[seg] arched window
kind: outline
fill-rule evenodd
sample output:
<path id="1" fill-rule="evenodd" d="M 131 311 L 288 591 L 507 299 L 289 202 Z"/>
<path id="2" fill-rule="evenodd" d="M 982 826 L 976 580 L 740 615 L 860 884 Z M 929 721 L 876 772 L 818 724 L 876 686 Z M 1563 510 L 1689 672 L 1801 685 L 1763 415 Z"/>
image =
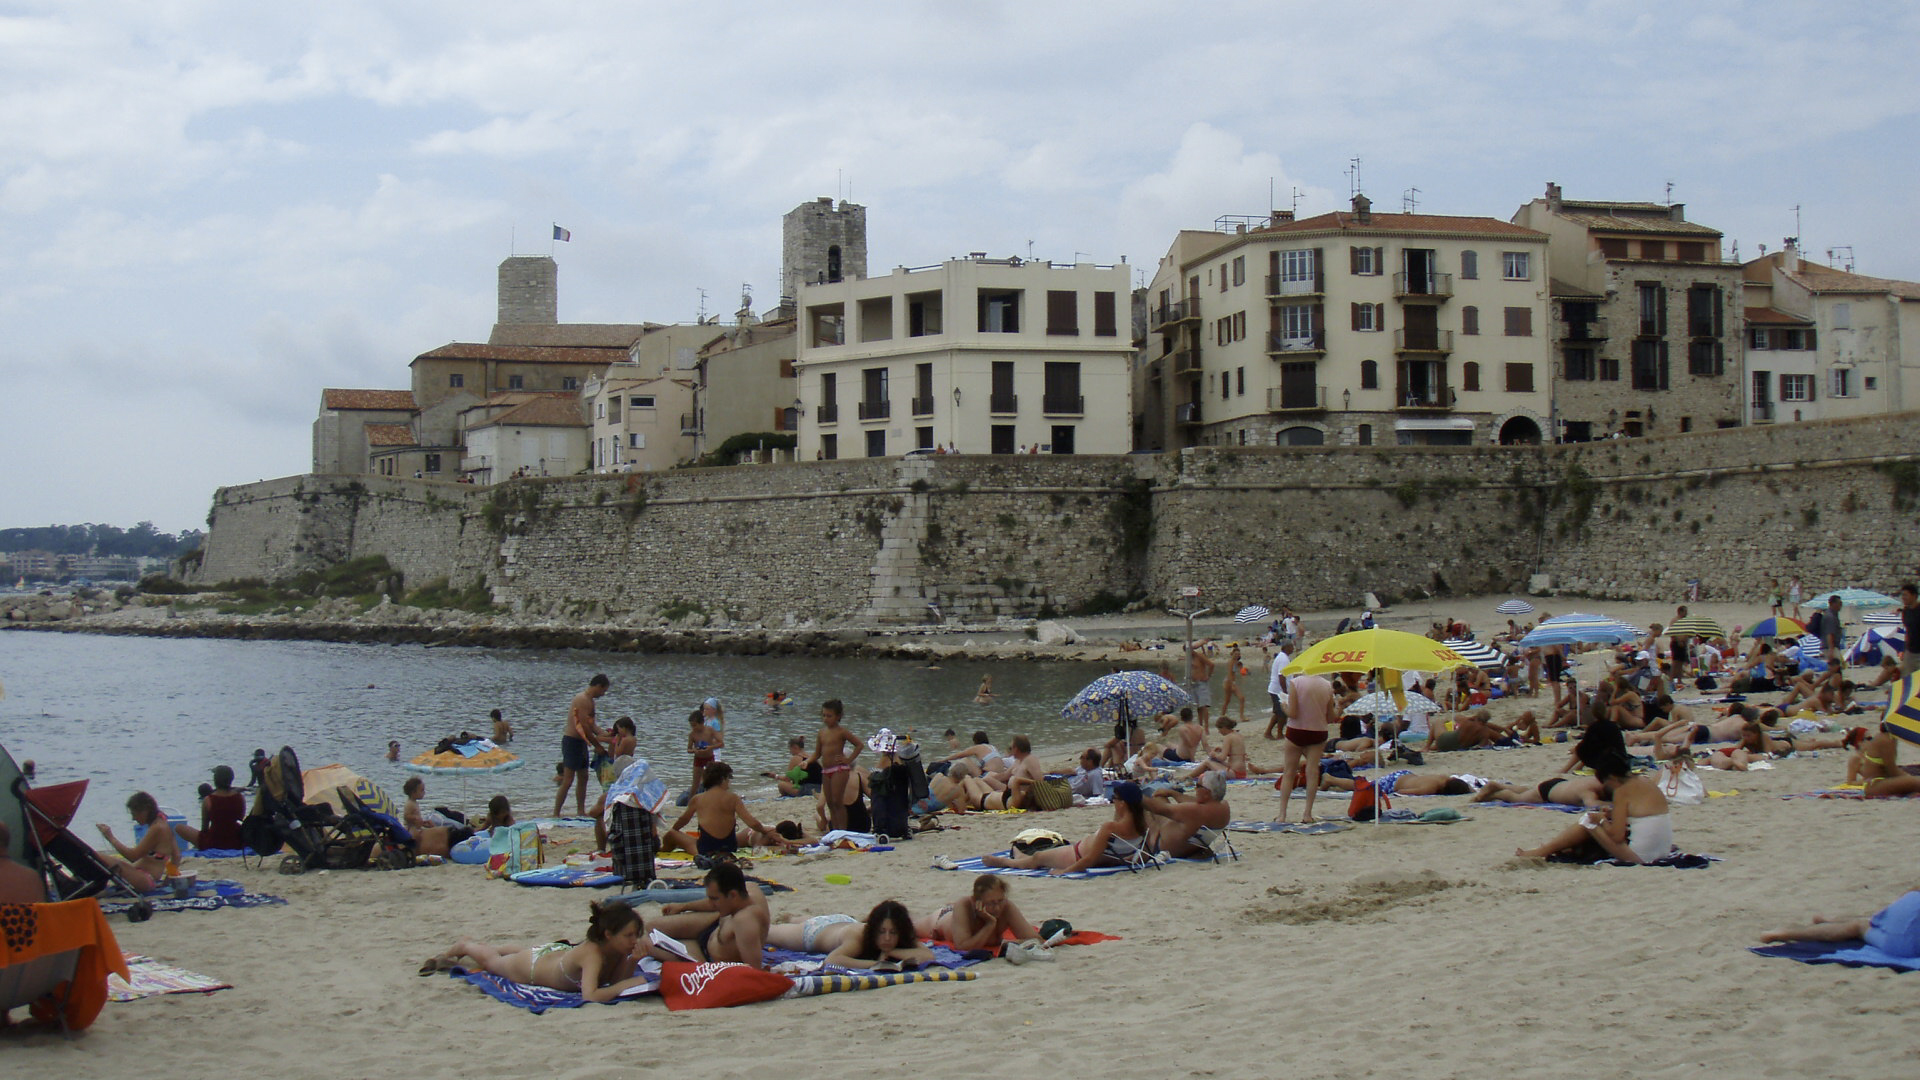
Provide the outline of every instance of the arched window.
<path id="1" fill-rule="evenodd" d="M 840 282 L 842 278 L 842 261 L 841 248 L 837 245 L 828 247 L 827 258 L 827 282 Z"/>
<path id="2" fill-rule="evenodd" d="M 1361 389 L 1378 389 L 1378 364 L 1372 360 L 1364 360 L 1361 365 Z"/>
<path id="3" fill-rule="evenodd" d="M 1302 426 L 1295 426 L 1283 429 L 1276 434 L 1276 446 L 1313 446 L 1324 445 L 1324 432 L 1317 428 Z"/>

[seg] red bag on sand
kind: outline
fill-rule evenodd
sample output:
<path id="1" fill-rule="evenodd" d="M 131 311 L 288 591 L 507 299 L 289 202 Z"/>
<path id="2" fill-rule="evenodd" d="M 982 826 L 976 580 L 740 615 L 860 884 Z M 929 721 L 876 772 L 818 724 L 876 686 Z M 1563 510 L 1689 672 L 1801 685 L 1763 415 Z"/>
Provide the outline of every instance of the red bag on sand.
<path id="1" fill-rule="evenodd" d="M 1372 821 L 1377 809 L 1391 809 L 1390 798 L 1377 796 L 1377 790 L 1372 781 L 1364 777 L 1357 777 L 1355 781 L 1355 785 L 1349 807 L 1349 817 L 1356 821 Z"/>
<path id="2" fill-rule="evenodd" d="M 778 998 L 794 987 L 793 980 L 785 976 L 752 968 L 740 963 L 702 963 L 668 962 L 663 964 L 659 991 L 668 1008 L 672 1011 L 741 1005 Z"/>

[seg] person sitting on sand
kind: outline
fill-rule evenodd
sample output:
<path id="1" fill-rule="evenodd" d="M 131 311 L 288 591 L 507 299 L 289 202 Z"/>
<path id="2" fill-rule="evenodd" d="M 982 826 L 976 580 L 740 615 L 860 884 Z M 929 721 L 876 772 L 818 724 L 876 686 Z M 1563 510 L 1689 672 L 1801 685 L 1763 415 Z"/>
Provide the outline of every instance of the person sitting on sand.
<path id="1" fill-rule="evenodd" d="M 104 862 L 118 874 L 137 892 L 149 892 L 163 882 L 170 867 L 177 867 L 179 856 L 178 842 L 173 829 L 151 794 L 139 790 L 127 800 L 126 806 L 132 820 L 146 829 L 144 836 L 133 846 L 123 845 L 104 822 L 96 827 L 119 855 L 105 857 Z"/>
<path id="2" fill-rule="evenodd" d="M 1532 786 L 1514 785 L 1490 782 L 1473 794 L 1473 802 L 1498 802 L 1596 807 L 1606 802 L 1603 784 L 1593 777 L 1570 777 L 1556 776 Z M 1419 794 L 1422 792 L 1407 790 L 1406 794 Z"/>
<path id="3" fill-rule="evenodd" d="M 689 903 L 662 905 L 662 916 L 653 924 L 657 931 L 680 942 L 696 962 L 739 962 L 756 969 L 763 968 L 763 946 L 771 925 L 770 913 L 764 893 L 757 883 L 749 883 L 738 865 L 723 862 L 710 869 L 705 878 L 706 899 Z M 681 958 L 656 946 L 651 951 L 657 960 L 677 960 Z"/>
<path id="4" fill-rule="evenodd" d="M 176 834 L 190 844 L 204 850 L 236 850 L 246 847 L 241 837 L 240 825 L 247 813 L 245 794 L 233 787 L 234 771 L 223 763 L 212 770 L 213 788 L 201 797 L 201 826 L 197 828 L 183 824 L 175 828 Z"/>
<path id="5" fill-rule="evenodd" d="M 1908 796 L 1920 793 L 1920 776 L 1911 774 L 1898 765 L 1897 756 L 1899 741 L 1887 724 L 1882 723 L 1875 735 L 1861 743 L 1858 773 L 1864 784 L 1863 797 L 1871 799 Z"/>
<path id="6" fill-rule="evenodd" d="M 46 902 L 48 898 L 45 881 L 41 874 L 10 857 L 10 832 L 5 822 L 0 821 L 0 904 L 34 904 Z"/>
<path id="7" fill-rule="evenodd" d="M 1232 818 L 1226 799 L 1226 775 L 1216 771 L 1199 776 L 1192 797 L 1173 792 L 1143 799 L 1142 806 L 1149 813 L 1162 820 L 1154 821 L 1146 833 L 1149 850 L 1174 858 L 1211 858 L 1214 850 L 1201 834 L 1202 830 L 1223 830 Z M 1221 716 L 1219 723 L 1232 723 L 1229 717 Z"/>
<path id="8" fill-rule="evenodd" d="M 847 914 L 816 915 L 798 921 L 784 920 L 769 927 L 766 944 L 775 948 L 814 954 L 825 954 L 829 967 L 865 969 L 884 964 L 917 968 L 933 962 L 933 952 L 919 943 L 912 918 L 903 904 L 889 898 L 876 905 L 863 922 Z"/>
<path id="9" fill-rule="evenodd" d="M 1223 715 L 1214 722 L 1222 739 L 1188 776 L 1194 778 L 1213 773 L 1219 773 L 1223 778 L 1246 779 L 1251 776 L 1276 774 L 1278 770 L 1259 767 L 1250 762 L 1245 739 L 1237 730 L 1237 721 Z"/>
<path id="10" fill-rule="evenodd" d="M 1012 764 L 1007 780 L 1007 786 L 1002 809 L 1035 809 L 1035 787 L 1046 783 L 1046 773 L 1038 758 L 1033 755 L 1030 739 L 1025 735 L 1016 735 L 1011 739 L 1009 753 Z"/>
<path id="11" fill-rule="evenodd" d="M 1580 852 L 1630 863 L 1646 863 L 1662 858 L 1674 850 L 1672 823 L 1667 799 L 1651 779 L 1631 774 L 1628 760 L 1622 754 L 1595 762 L 1595 776 L 1610 804 L 1603 819 L 1597 811 L 1590 811 L 1580 820 L 1535 849 L 1516 848 L 1517 857 L 1540 858 L 1563 852 Z"/>
<path id="12" fill-rule="evenodd" d="M 1007 878 L 985 874 L 974 877 L 968 896 L 942 907 L 937 913 L 915 923 L 915 933 L 920 938 L 945 940 L 960 951 L 997 948 L 1010 932 L 1015 941 L 1030 941 L 1039 939 L 1039 931 L 1010 899 Z"/>
<path id="13" fill-rule="evenodd" d="M 1815 915 L 1809 925 L 1785 927 L 1762 934 L 1760 940 L 1767 943 L 1810 941 L 1835 943 L 1859 941 L 1888 955 L 1920 959 L 1920 890 L 1907 892 L 1872 916 L 1838 918 Z"/>
<path id="14" fill-rule="evenodd" d="M 413 837 L 421 855 L 448 856 L 452 846 L 472 837 L 474 830 L 436 811 L 423 808 L 420 801 L 425 791 L 424 779 L 416 775 L 407 779 L 403 785 L 403 793 L 407 798 L 402 815 L 402 823 Z"/>
<path id="15" fill-rule="evenodd" d="M 700 856 L 733 858 L 740 848 L 762 845 L 791 849 L 790 842 L 759 822 L 731 787 L 732 767 L 726 762 L 716 762 L 707 766 L 702 779 L 702 790 L 691 798 L 676 822 L 662 837 L 663 849 L 679 849 Z M 697 836 L 690 836 L 680 830 L 697 817 Z M 737 829 L 740 822 L 745 822 L 746 829 Z"/>
<path id="16" fill-rule="evenodd" d="M 577 992 L 591 1002 L 612 1002 L 628 989 L 644 985 L 649 981 L 637 972 L 644 928 L 640 915 L 622 901 L 590 902 L 590 919 L 584 944 L 574 945 L 564 940 L 538 946 L 496 946 L 462 937 L 445 952 L 430 959 L 419 969 L 422 976 L 456 967 L 477 968 L 513 982 L 567 992 Z"/>
<path id="17" fill-rule="evenodd" d="M 1012 858 L 995 854 L 984 856 L 982 860 L 986 865 L 1014 869 L 1045 869 L 1053 876 L 1060 876 L 1100 866 L 1119 865 L 1134 857 L 1145 843 L 1146 822 L 1141 788 L 1129 780 L 1113 787 L 1114 814 L 1112 818 L 1100 826 L 1090 837 L 1074 843 Z"/>
<path id="18" fill-rule="evenodd" d="M 493 796 L 489 801 L 487 811 L 477 827 L 481 830 L 509 827 L 516 823 L 507 795 L 501 794 Z"/>
<path id="19" fill-rule="evenodd" d="M 1089 747 L 1080 756 L 1078 767 L 1068 780 L 1072 794 L 1088 799 L 1106 796 L 1106 780 L 1099 750 Z"/>
<path id="20" fill-rule="evenodd" d="M 1105 743 L 1102 749 L 1102 767 L 1120 769 L 1125 767 L 1125 762 L 1140 752 L 1148 744 L 1136 718 L 1129 717 L 1124 726 L 1117 722 L 1115 726 L 1115 735 Z"/>
<path id="21" fill-rule="evenodd" d="M 807 749 L 804 736 L 795 735 L 788 739 L 789 761 L 783 772 L 762 771 L 761 775 L 776 781 L 781 797 L 811 797 L 819 794 L 821 770 L 817 762 L 812 761 Z"/>
<path id="22" fill-rule="evenodd" d="M 1149 759 L 1163 759 L 1176 763 L 1191 763 L 1196 760 L 1204 741 L 1205 733 L 1194 720 L 1192 707 L 1183 707 L 1178 714 L 1166 713 L 1155 718 L 1160 730 L 1158 740 L 1149 743 L 1142 754 Z"/>
<path id="23" fill-rule="evenodd" d="M 982 778 L 991 781 L 998 775 L 1002 777 L 1009 767 L 1003 755 L 991 744 L 986 731 L 975 731 L 972 735 L 972 743 L 944 759 L 948 762 L 957 762 L 965 758 L 973 758 L 980 767 Z M 996 787 L 1004 787 L 1004 779 Z"/>

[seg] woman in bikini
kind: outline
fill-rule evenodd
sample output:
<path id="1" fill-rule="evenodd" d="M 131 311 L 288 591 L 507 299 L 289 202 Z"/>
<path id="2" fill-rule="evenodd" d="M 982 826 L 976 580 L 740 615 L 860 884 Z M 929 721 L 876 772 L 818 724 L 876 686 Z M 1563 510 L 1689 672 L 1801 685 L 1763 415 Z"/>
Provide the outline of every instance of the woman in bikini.
<path id="1" fill-rule="evenodd" d="M 1246 697 L 1239 680 L 1246 672 L 1241 650 L 1237 645 L 1231 648 L 1228 660 L 1224 695 L 1219 711 L 1223 717 L 1237 699 L 1239 706 L 1237 719 L 1239 723 L 1245 723 Z"/>
<path id="2" fill-rule="evenodd" d="M 1497 802 L 1583 806 L 1591 808 L 1602 805 L 1606 800 L 1602 784 L 1593 777 L 1568 777 L 1556 776 L 1532 786 L 1506 785 L 1498 783 L 1488 783 L 1473 794 L 1472 802 Z"/>
<path id="3" fill-rule="evenodd" d="M 1039 932 L 1010 899 L 1007 880 L 1003 877 L 982 874 L 975 877 L 969 895 L 943 907 L 935 915 L 915 923 L 914 931 L 919 938 L 946 940 L 959 951 L 996 947 L 1010 931 L 1017 941 L 1038 940 Z"/>
<path id="4" fill-rule="evenodd" d="M 993 702 L 995 697 L 993 689 L 993 678 L 991 674 L 983 675 L 974 700 L 975 704 L 989 704 Z"/>
<path id="5" fill-rule="evenodd" d="M 169 867 L 176 867 L 179 859 L 178 841 L 168 819 L 160 811 L 156 800 L 148 792 L 140 791 L 128 798 L 126 806 L 132 821 L 147 828 L 144 835 L 134 846 L 122 844 L 105 823 L 99 823 L 98 829 L 119 855 L 103 860 L 136 891 L 144 893 L 157 887 L 166 878 Z"/>
<path id="6" fill-rule="evenodd" d="M 799 921 L 777 923 L 769 929 L 766 944 L 778 948 L 827 956 L 827 965 L 846 968 L 871 968 L 884 963 L 917 968 L 935 960 L 932 951 L 919 944 L 913 919 L 902 904 L 889 898 L 872 908 L 864 922 L 846 914 L 818 915 Z"/>
<path id="7" fill-rule="evenodd" d="M 1655 783 L 1643 776 L 1634 776 L 1624 755 L 1603 758 L 1594 764 L 1595 776 L 1610 804 L 1603 817 L 1595 810 L 1583 815 L 1581 820 L 1536 849 L 1516 848 L 1516 857 L 1541 858 L 1558 853 L 1584 849 L 1627 863 L 1648 863 L 1667 855 L 1674 849 L 1672 825 L 1667 800 Z"/>
<path id="8" fill-rule="evenodd" d="M 513 982 L 582 994 L 589 1001 L 608 1003 L 627 990 L 649 981 L 635 971 L 644 928 L 639 914 L 618 900 L 592 903 L 585 944 L 558 941 L 543 945 L 496 946 L 463 938 L 421 966 L 421 976 L 456 967 L 475 967 Z"/>
<path id="9" fill-rule="evenodd" d="M 1013 858 L 997 855 L 984 855 L 982 862 L 990 866 L 1017 869 L 1046 869 L 1052 876 L 1060 876 L 1100 866 L 1119 865 L 1127 861 L 1144 841 L 1146 825 L 1142 790 L 1129 780 L 1113 787 L 1114 816 L 1091 836 L 1075 843 Z"/>
<path id="10" fill-rule="evenodd" d="M 1898 797 L 1920 794 L 1920 777 L 1907 772 L 1897 764 L 1898 739 L 1884 722 L 1876 734 L 1861 746 L 1859 773 L 1865 785 L 1863 796 L 1868 799 Z"/>

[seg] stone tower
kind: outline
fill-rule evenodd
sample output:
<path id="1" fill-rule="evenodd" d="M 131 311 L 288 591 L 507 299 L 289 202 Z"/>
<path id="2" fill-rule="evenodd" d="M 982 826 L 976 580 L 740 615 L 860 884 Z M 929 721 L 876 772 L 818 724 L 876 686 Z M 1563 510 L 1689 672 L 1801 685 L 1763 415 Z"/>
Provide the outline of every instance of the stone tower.
<path id="1" fill-rule="evenodd" d="M 498 267 L 498 302 L 497 323 L 507 325 L 552 325 L 557 323 L 557 264 L 551 256 L 517 256 L 509 256 Z"/>
<path id="2" fill-rule="evenodd" d="M 782 303 L 790 303 L 802 284 L 865 278 L 867 254 L 865 207 L 842 200 L 836 208 L 831 198 L 821 197 L 814 201 L 802 204 L 783 217 L 783 265 L 781 283 Z"/>

